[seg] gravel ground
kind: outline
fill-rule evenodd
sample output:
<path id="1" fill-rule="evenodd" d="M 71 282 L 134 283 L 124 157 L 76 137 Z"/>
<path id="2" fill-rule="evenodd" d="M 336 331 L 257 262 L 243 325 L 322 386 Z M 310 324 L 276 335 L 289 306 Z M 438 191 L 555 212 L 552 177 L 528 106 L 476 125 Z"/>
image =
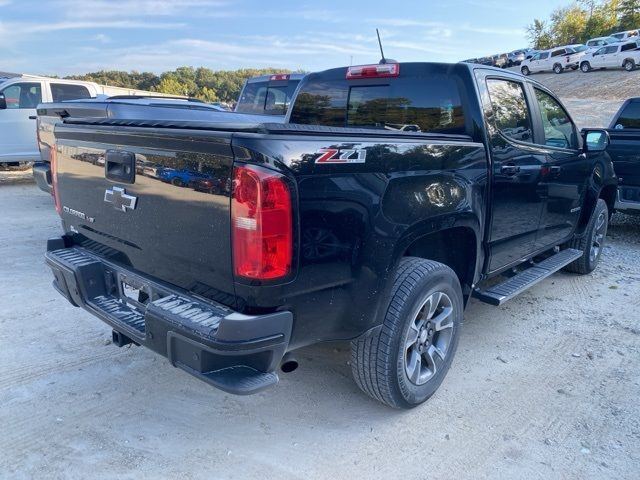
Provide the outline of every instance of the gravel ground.
<path id="1" fill-rule="evenodd" d="M 60 234 L 59 222 L 48 196 L 30 184 L 7 182 L 13 172 L 0 172 L 0 201 L 4 208 L 0 223 L 0 346 L 0 478 L 22 479 L 41 478 L 159 479 L 261 478 L 304 479 L 351 478 L 446 478 L 637 479 L 640 471 L 640 316 L 640 218 L 615 214 L 601 264 L 591 276 L 559 273 L 498 309 L 472 300 L 469 306 L 457 356 L 441 388 L 427 404 L 408 412 L 393 411 L 363 396 L 351 380 L 347 345 L 321 345 L 299 351 L 300 369 L 282 377 L 279 386 L 251 397 L 236 397 L 220 392 L 171 367 L 166 360 L 143 348 L 117 348 L 109 343 L 110 329 L 91 315 L 66 303 L 50 286 L 51 276 L 43 261 L 44 239 Z M 590 101 L 569 106 L 577 112 L 593 111 Z"/>

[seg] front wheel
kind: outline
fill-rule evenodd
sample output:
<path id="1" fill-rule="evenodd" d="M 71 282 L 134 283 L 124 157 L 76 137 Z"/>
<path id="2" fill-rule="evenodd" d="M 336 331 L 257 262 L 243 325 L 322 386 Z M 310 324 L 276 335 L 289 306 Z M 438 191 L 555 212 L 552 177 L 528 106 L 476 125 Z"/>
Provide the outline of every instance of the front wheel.
<path id="1" fill-rule="evenodd" d="M 352 341 L 352 370 L 355 381 L 364 392 L 373 398 L 395 408 L 412 408 L 426 401 L 437 389 L 443 380 L 450 366 L 457 347 L 463 316 L 463 296 L 458 278 L 450 268 L 440 263 L 413 257 L 405 257 L 401 261 L 397 270 L 391 294 L 391 299 L 381 326 Z"/>
<path id="2" fill-rule="evenodd" d="M 528 76 L 530 73 L 530 71 L 528 67 L 525 66 L 521 68 L 521 72 L 524 76 Z"/>
<path id="3" fill-rule="evenodd" d="M 626 60 L 623 65 L 623 68 L 628 72 L 633 71 L 636 67 L 635 62 L 632 60 Z"/>
<path id="4" fill-rule="evenodd" d="M 561 74 L 563 71 L 563 67 L 559 64 L 555 64 L 553 67 L 553 72 L 557 74 Z"/>
<path id="5" fill-rule="evenodd" d="M 565 267 L 566 271 L 582 274 L 587 274 L 592 272 L 596 267 L 601 257 L 606 237 L 609 217 L 607 203 L 602 199 L 598 199 L 596 206 L 591 216 L 588 224 L 583 235 L 569 242 L 568 247 L 582 251 L 583 255 L 579 258 Z"/>
<path id="6" fill-rule="evenodd" d="M 571 66 L 571 70 L 576 71 L 574 70 L 578 70 L 579 66 L 577 65 L 573 65 L 575 66 Z"/>
<path id="7" fill-rule="evenodd" d="M 590 62 L 583 62 L 580 66 L 580 68 L 583 73 L 587 73 L 591 71 L 591 67 L 589 63 Z"/>

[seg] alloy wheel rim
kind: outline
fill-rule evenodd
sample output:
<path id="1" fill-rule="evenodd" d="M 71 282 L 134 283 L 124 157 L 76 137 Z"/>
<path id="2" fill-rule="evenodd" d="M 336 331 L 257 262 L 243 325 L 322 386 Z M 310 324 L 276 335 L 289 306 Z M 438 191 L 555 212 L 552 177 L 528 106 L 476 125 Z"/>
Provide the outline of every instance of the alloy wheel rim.
<path id="1" fill-rule="evenodd" d="M 605 212 L 601 212 L 598 217 L 596 221 L 596 226 L 592 238 L 592 242 L 590 250 L 590 261 L 594 262 L 601 254 L 607 229 L 607 225 Z"/>
<path id="2" fill-rule="evenodd" d="M 414 385 L 423 385 L 435 376 L 444 363 L 450 349 L 451 341 L 453 337 L 453 308 L 451 298 L 443 292 L 434 292 L 424 299 L 413 316 L 404 340 L 404 366 L 407 377 Z"/>

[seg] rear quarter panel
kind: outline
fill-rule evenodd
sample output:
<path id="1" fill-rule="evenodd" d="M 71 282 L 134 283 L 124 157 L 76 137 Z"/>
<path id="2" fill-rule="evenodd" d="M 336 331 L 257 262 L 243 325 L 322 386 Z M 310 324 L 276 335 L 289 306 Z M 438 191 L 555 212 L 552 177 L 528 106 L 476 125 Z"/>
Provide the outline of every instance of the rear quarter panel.
<path id="1" fill-rule="evenodd" d="M 462 226 L 473 229 L 479 240 L 483 236 L 484 202 L 487 178 L 487 161 L 484 146 L 478 143 L 374 138 L 279 135 L 239 134 L 234 136 L 233 144 L 235 160 L 267 165 L 282 172 L 291 178 L 296 189 L 297 205 L 297 275 L 289 284 L 255 289 L 248 285 L 236 285 L 236 293 L 260 309 L 277 305 L 292 311 L 296 319 L 291 348 L 324 340 L 352 338 L 381 322 L 380 309 L 386 306 L 396 264 L 411 241 L 435 231 Z M 366 151 L 366 159 L 361 163 L 327 164 L 316 163 L 328 149 Z"/>

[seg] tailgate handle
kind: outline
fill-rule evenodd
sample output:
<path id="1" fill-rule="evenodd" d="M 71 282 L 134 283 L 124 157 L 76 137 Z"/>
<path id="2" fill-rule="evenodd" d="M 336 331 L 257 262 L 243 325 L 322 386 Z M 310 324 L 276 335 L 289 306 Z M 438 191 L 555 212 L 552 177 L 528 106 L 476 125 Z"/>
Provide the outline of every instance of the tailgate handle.
<path id="1" fill-rule="evenodd" d="M 133 184 L 135 181 L 135 171 L 136 161 L 135 154 L 132 152 L 116 150 L 108 150 L 105 154 L 105 177 L 108 179 L 119 182 Z"/>

